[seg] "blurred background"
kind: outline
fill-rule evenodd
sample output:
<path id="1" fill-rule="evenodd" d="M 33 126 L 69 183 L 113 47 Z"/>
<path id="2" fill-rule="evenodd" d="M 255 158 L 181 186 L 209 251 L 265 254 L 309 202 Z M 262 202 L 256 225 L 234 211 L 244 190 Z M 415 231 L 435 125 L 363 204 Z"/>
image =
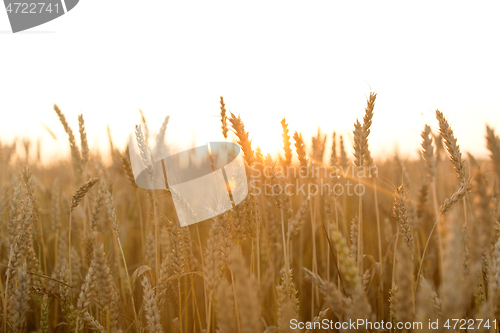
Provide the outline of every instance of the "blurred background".
<path id="1" fill-rule="evenodd" d="M 255 146 L 260 146 L 264 153 L 274 153 L 282 147 L 280 120 L 285 116 L 291 131 L 303 132 L 308 148 L 318 129 L 328 134 L 328 146 L 333 131 L 344 135 L 349 146 L 354 120 L 362 118 L 370 90 L 378 93 L 369 145 L 374 155 L 382 159 L 393 156 L 396 150 L 404 157 L 417 157 L 423 125 L 427 122 L 437 129 L 434 111 L 439 108 L 450 121 L 462 150 L 486 157 L 485 123 L 500 130 L 500 69 L 498 40 L 500 3 L 457 4 L 450 2 L 421 2 L 414 4 L 361 2 L 337 3 L 322 1 L 304 3 L 299 1 L 238 3 L 225 1 L 193 2 L 82 0 L 74 10 L 58 19 L 22 33 L 11 34 L 6 12 L 0 10 L 0 92 L 0 140 L 5 143 L 26 138 L 40 143 L 42 163 L 47 163 L 65 157 L 69 152 L 67 137 L 53 109 L 54 102 L 60 106 L 77 137 L 79 113 L 83 113 L 91 149 L 110 155 L 106 128 L 109 124 L 114 143 L 122 150 L 126 146 L 127 136 L 140 121 L 139 107 L 143 111 L 150 124 L 160 126 L 166 115 L 171 115 L 167 138 L 172 145 L 191 144 L 219 136 L 219 96 L 224 96 L 226 107 L 235 114 L 240 114 Z"/>

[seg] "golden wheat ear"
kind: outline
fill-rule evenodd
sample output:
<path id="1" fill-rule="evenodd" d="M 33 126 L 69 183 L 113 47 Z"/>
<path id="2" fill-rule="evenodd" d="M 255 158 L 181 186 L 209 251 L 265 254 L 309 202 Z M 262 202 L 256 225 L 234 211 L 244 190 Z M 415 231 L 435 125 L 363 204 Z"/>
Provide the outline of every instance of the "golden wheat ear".
<path id="1" fill-rule="evenodd" d="M 54 103 L 54 110 L 58 116 L 61 123 L 64 129 L 68 136 L 70 147 L 73 165 L 76 177 L 79 177 L 83 171 L 82 159 L 80 151 L 78 147 L 72 130 L 67 121 L 65 116 L 58 106 Z"/>
<path id="2" fill-rule="evenodd" d="M 97 183 L 99 179 L 98 178 L 94 178 L 88 181 L 78 189 L 72 197 L 71 206 L 71 210 L 74 210 L 80 203 L 86 195 L 91 188 Z"/>
<path id="3" fill-rule="evenodd" d="M 223 96 L 220 96 L 220 105 L 221 113 L 220 111 L 221 119 L 221 124 L 222 133 L 225 139 L 227 139 L 228 135 L 228 131 L 227 120 L 226 110 L 224 101 Z"/>
<path id="4" fill-rule="evenodd" d="M 439 123 L 440 133 L 444 141 L 447 150 L 449 154 L 450 160 L 454 166 L 457 176 L 462 183 L 465 183 L 466 172 L 464 163 L 462 159 L 462 154 L 459 145 L 457 144 L 457 140 L 454 136 L 453 131 L 451 127 L 441 111 L 436 110 L 436 117 Z"/>

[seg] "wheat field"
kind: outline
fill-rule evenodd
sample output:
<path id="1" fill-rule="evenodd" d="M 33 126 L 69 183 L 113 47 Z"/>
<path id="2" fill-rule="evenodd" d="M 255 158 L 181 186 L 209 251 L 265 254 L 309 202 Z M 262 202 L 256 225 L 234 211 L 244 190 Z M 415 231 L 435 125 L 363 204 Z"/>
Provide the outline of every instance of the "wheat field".
<path id="1" fill-rule="evenodd" d="M 500 313 L 500 139 L 489 126 L 483 136 L 492 158 L 480 160 L 462 152 L 445 115 L 436 109 L 436 121 L 421 130 L 419 160 L 404 160 L 397 156 L 374 160 L 369 149 L 370 126 L 376 119 L 376 94 L 370 92 L 363 119 L 355 120 L 351 140 L 334 133 L 319 133 L 310 140 L 289 131 L 285 117 L 282 121 L 283 150 L 278 158 L 263 155 L 245 130 L 244 119 L 227 112 L 224 100 L 220 99 L 221 130 L 224 137 L 239 144 L 243 152 L 250 192 L 243 202 L 221 215 L 186 227 L 180 227 L 170 190 L 146 190 L 136 185 L 127 147 L 118 148 L 109 139 L 112 155 L 106 164 L 100 153 L 89 150 L 83 115 L 79 115 L 78 133 L 69 127 L 63 112 L 54 104 L 55 113 L 68 136 L 71 154 L 65 162 L 43 166 L 30 150 L 32 142 L 22 142 L 27 157 L 17 153 L 15 142 L 0 143 L 1 301 L 1 332 L 296 332 L 498 332 Z M 147 155 L 147 138 L 137 131 L 138 149 Z M 167 118 L 159 133 L 167 132 Z M 332 138 L 333 145 L 326 147 L 327 138 Z"/>

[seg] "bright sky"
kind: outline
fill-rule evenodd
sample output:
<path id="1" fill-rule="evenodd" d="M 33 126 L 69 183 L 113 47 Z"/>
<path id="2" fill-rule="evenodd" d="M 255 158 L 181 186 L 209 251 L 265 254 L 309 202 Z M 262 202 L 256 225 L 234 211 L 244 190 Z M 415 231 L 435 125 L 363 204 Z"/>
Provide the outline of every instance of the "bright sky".
<path id="1" fill-rule="evenodd" d="M 375 154 L 384 157 L 391 156 L 396 148 L 405 156 L 419 150 L 420 132 L 426 122 L 437 128 L 434 111 L 437 107 L 448 117 L 463 151 L 486 155 L 484 135 L 486 122 L 500 130 L 500 45 L 498 41 L 500 3 L 419 2 L 414 5 L 400 2 L 266 1 L 239 2 L 233 1 L 154 1 L 82 0 L 71 12 L 53 21 L 23 33 L 11 34 L 7 14 L 0 9 L 0 140 L 9 142 L 18 137 L 41 138 L 45 162 L 55 155 L 69 152 L 67 138 L 52 108 L 54 102 L 60 106 L 77 134 L 77 114 L 84 113 L 91 148 L 107 151 L 106 125 L 110 124 L 116 145 L 124 148 L 128 133 L 139 120 L 138 108 L 143 109 L 149 121 L 158 126 L 167 114 L 172 115 L 168 139 L 174 142 L 192 142 L 192 121 L 197 125 L 214 122 L 213 130 L 218 133 L 219 96 L 224 95 L 228 109 L 242 117 L 254 143 L 269 152 L 282 146 L 280 120 L 285 116 L 292 131 L 302 131 L 310 148 L 310 138 L 319 126 L 330 135 L 333 130 L 350 137 L 355 118 L 362 118 L 370 88 L 378 93 L 370 143 Z M 51 128 L 60 139 L 56 143 L 43 127 L 42 123 Z M 195 136 L 202 141 L 210 135 L 197 131 Z"/>

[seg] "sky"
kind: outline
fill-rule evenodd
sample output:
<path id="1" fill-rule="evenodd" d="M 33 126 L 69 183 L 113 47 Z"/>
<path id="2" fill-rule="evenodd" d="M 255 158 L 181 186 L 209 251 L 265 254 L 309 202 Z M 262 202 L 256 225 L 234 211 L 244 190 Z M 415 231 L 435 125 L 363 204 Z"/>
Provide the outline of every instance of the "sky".
<path id="1" fill-rule="evenodd" d="M 171 115 L 167 138 L 171 144 L 188 145 L 219 138 L 219 96 L 223 96 L 229 111 L 241 115 L 255 147 L 260 146 L 265 153 L 277 151 L 282 146 L 280 121 L 285 116 L 292 132 L 302 132 L 308 148 L 318 128 L 330 138 L 333 131 L 345 136 L 350 151 L 353 122 L 362 118 L 370 90 L 378 93 L 369 144 L 377 158 L 389 158 L 397 151 L 403 156 L 416 157 L 421 140 L 420 133 L 426 123 L 436 130 L 435 109 L 442 110 L 452 126 L 461 148 L 480 156 L 487 156 L 484 136 L 486 123 L 500 130 L 500 45 L 498 41 L 500 3 L 425 2 L 342 2 L 324 1 L 304 2 L 166 1 L 82 0 L 73 10 L 55 20 L 21 33 L 11 34 L 6 11 L 0 11 L 0 140 L 6 144 L 18 137 L 41 141 L 43 162 L 50 162 L 69 153 L 67 137 L 52 108 L 54 103 L 59 105 L 76 134 L 78 127 L 77 115 L 83 113 L 91 149 L 107 154 L 109 149 L 106 128 L 109 124 L 116 147 L 125 148 L 128 135 L 140 121 L 138 109 L 142 109 L 152 127 L 159 128 L 165 116 Z M 49 127 L 59 139 L 55 141 L 43 126 Z"/>

